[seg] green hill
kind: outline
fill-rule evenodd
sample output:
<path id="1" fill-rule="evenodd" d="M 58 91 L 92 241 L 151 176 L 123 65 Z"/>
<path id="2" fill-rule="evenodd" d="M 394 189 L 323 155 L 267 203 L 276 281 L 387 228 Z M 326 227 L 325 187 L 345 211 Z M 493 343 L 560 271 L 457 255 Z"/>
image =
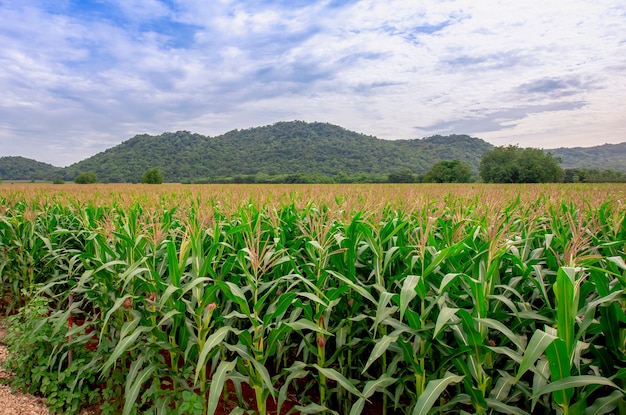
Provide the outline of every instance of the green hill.
<path id="1" fill-rule="evenodd" d="M 560 157 L 562 161 L 561 167 L 566 168 L 581 168 L 605 170 L 609 169 L 624 172 L 626 172 L 626 142 L 617 144 L 607 144 L 591 147 L 559 148 L 550 150 L 554 155 Z"/>
<path id="2" fill-rule="evenodd" d="M 288 175 L 355 176 L 382 177 L 394 172 L 408 170 L 416 174 L 424 174 L 438 161 L 457 159 L 470 165 L 476 173 L 483 154 L 494 147 L 481 139 L 464 135 L 436 136 L 411 140 L 384 140 L 326 123 L 291 121 L 260 127 L 231 131 L 219 136 L 210 137 L 185 131 L 166 133 L 156 136 L 138 135 L 118 145 L 63 169 L 21 157 L 0 157 L 0 177 L 6 180 L 61 179 L 72 181 L 80 172 L 94 172 L 100 182 L 138 182 L 149 167 L 159 169 L 163 174 L 165 181 L 173 182 L 190 181 L 209 181 L 213 178 L 252 175 Z M 587 148 L 563 148 L 548 150 L 562 159 L 564 168 L 611 169 L 626 173 L 626 142 Z"/>
<path id="3" fill-rule="evenodd" d="M 27 158 L 19 156 L 8 156 L 4 157 L 0 157 L 0 179 L 5 180 L 49 180 L 62 170 L 61 169 L 52 165 Z"/>
<path id="4" fill-rule="evenodd" d="M 184 131 L 162 134 L 158 136 L 138 135 L 114 147 L 64 169 L 64 179 L 70 180 L 81 172 L 90 171 L 96 173 L 99 181 L 114 182 L 138 182 L 148 168 L 157 168 L 162 172 L 166 181 L 175 182 L 188 180 L 193 181 L 220 176 L 250 175 L 260 173 L 269 175 L 288 174 L 317 174 L 331 176 L 343 173 L 350 175 L 361 174 L 386 174 L 399 170 L 408 169 L 415 173 L 424 173 L 437 161 L 456 158 L 469 164 L 476 170 L 484 152 L 493 147 L 482 140 L 462 135 L 436 136 L 420 140 L 384 140 L 358 133 L 331 124 L 295 121 L 281 122 L 268 126 L 231 131 L 217 137 L 209 137 Z"/>

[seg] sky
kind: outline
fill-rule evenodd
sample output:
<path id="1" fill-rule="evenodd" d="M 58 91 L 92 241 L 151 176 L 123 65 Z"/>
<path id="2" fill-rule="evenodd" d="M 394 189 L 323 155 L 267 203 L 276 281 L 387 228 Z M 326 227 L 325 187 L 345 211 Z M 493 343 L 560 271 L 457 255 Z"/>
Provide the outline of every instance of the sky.
<path id="1" fill-rule="evenodd" d="M 626 2 L 619 0 L 244 0 L 0 0 L 0 156 L 20 155 L 62 167 L 80 161 L 137 135 L 186 130 L 215 137 L 228 131 L 294 120 L 326 122 L 383 139 L 415 139 L 433 135 L 468 134 L 494 144 L 544 148 L 589 146 L 626 141 Z"/>

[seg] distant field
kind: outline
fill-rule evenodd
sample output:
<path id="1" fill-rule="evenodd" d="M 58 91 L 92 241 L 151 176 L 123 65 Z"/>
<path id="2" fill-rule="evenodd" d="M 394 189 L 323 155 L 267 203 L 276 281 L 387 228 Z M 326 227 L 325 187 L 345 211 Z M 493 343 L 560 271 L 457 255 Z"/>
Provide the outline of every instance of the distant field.
<path id="1" fill-rule="evenodd" d="M 19 386 L 44 394 L 52 408 L 68 414 L 89 403 L 98 403 L 106 413 L 221 414 L 282 412 L 360 414 L 494 413 L 537 414 L 625 413 L 626 379 L 626 214 L 623 185 L 606 184 L 584 185 L 91 185 L 1 184 L 0 189 L 0 288 L 5 312 L 16 313 L 9 365 Z"/>
<path id="2" fill-rule="evenodd" d="M 243 203 L 252 202 L 258 207 L 267 206 L 277 207 L 286 204 L 294 204 L 300 208 L 312 203 L 347 212 L 385 207 L 407 211 L 422 210 L 427 203 L 442 206 L 448 202 L 476 202 L 496 207 L 508 204 L 519 196 L 521 201 L 531 201 L 544 200 L 551 203 L 600 204 L 609 200 L 623 201 L 626 188 L 623 184 L 529 184 L 523 185 L 467 184 L 386 184 L 270 185 L 239 184 L 231 185 L 193 185 L 165 184 L 161 185 L 117 184 L 80 185 L 72 184 L 55 185 L 48 183 L 6 183 L 0 184 L 0 196 L 8 200 L 17 200 L 21 198 L 54 201 L 74 201 L 84 203 L 100 203 L 107 205 L 113 202 L 136 203 L 169 207 L 182 206 L 200 202 L 208 206 L 216 205 L 226 209 L 235 209 Z"/>

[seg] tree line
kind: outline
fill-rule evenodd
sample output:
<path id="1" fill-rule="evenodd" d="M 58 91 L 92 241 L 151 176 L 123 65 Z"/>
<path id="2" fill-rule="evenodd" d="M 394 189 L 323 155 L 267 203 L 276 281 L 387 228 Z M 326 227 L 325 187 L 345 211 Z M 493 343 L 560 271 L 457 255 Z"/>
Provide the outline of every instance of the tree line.
<path id="1" fill-rule="evenodd" d="M 388 174 L 372 173 L 347 174 L 343 172 L 333 175 L 327 175 L 318 173 L 308 174 L 301 173 L 270 175 L 266 173 L 248 174 L 229 176 L 214 176 L 192 181 L 183 181 L 184 184 L 233 183 L 267 184 L 290 183 L 468 183 L 478 181 L 488 183 L 507 183 L 610 182 L 626 182 L 626 174 L 612 170 L 578 169 L 561 169 L 559 158 L 535 148 L 521 148 L 517 146 L 501 146 L 486 152 L 480 163 L 478 177 L 474 173 L 470 165 L 455 159 L 438 161 L 426 174 L 417 174 L 409 169 L 401 169 Z M 149 168 L 143 176 L 141 182 L 151 184 L 161 184 L 164 179 L 162 172 L 155 168 Z M 98 180 L 93 172 L 87 172 L 77 175 L 75 183 L 94 183 Z"/>

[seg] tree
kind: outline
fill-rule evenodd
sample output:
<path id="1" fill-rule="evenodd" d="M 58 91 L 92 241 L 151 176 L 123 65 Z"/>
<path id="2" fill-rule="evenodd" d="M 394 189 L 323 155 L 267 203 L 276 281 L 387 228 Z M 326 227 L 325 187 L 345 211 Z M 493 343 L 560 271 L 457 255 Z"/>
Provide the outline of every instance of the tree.
<path id="1" fill-rule="evenodd" d="M 412 183 L 416 182 L 415 176 L 411 171 L 407 169 L 403 169 L 389 174 L 388 177 L 388 183 Z"/>
<path id="2" fill-rule="evenodd" d="M 467 183 L 471 181 L 472 177 L 471 167 L 469 165 L 458 160 L 442 160 L 434 165 L 424 176 L 423 180 L 424 182 L 445 183 Z"/>
<path id="3" fill-rule="evenodd" d="M 161 172 L 157 169 L 151 168 L 153 169 L 148 169 L 141 179 L 141 182 L 145 184 L 162 184 L 163 182 L 163 176 Z"/>
<path id="4" fill-rule="evenodd" d="M 559 167 L 560 159 L 555 157 L 550 153 L 545 153 L 543 150 L 534 148 L 521 148 L 512 145 L 504 147 L 497 147 L 485 154 L 482 159 L 479 170 L 480 175 L 485 182 L 492 183 L 531 183 L 562 182 L 564 175 L 563 170 Z"/>
<path id="5" fill-rule="evenodd" d="M 80 184 L 89 184 L 96 183 L 97 181 L 97 176 L 92 172 L 83 172 L 85 173 L 80 173 L 74 180 L 75 183 Z"/>

